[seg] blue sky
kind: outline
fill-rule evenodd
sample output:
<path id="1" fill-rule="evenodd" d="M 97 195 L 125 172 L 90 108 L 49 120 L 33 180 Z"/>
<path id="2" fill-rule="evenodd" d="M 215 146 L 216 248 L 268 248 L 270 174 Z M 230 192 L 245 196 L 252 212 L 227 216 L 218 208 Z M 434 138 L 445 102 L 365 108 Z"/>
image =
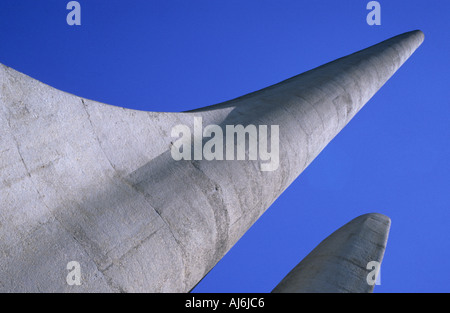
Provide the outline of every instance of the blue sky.
<path id="1" fill-rule="evenodd" d="M 149 111 L 183 111 L 217 103 L 257 90 L 407 31 L 421 29 L 425 34 L 425 42 L 417 51 L 231 250 L 193 291 L 200 292 L 268 292 L 326 236 L 355 217 L 368 212 L 384 213 L 393 220 L 381 274 L 381 283 L 374 292 L 449 292 L 450 229 L 450 90 L 449 86 L 450 52 L 449 22 L 450 2 L 441 0 L 431 1 L 381 0 L 381 26 L 369 26 L 366 22 L 366 0 L 340 1 L 193 0 L 189 1 L 109 0 L 81 0 L 81 26 L 69 26 L 66 22 L 66 0 L 1 0 L 0 5 L 0 62 L 56 88 L 87 98 L 118 106 Z"/>

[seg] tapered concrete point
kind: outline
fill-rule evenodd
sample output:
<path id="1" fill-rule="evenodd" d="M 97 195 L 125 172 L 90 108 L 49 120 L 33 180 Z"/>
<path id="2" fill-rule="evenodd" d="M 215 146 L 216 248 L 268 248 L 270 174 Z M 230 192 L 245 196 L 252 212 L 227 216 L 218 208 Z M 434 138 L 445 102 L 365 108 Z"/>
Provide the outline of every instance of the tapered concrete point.
<path id="1" fill-rule="evenodd" d="M 421 45 L 424 41 L 425 39 L 425 35 L 423 31 L 419 30 L 415 30 L 404 34 L 413 45 L 417 47 Z"/>
<path id="2" fill-rule="evenodd" d="M 387 216 L 383 214 L 377 213 L 368 213 L 357 217 L 348 223 L 358 223 L 371 222 L 377 224 L 381 224 L 378 226 L 382 227 L 383 224 L 389 228 L 391 224 L 391 219 Z"/>
<path id="3" fill-rule="evenodd" d="M 292 270 L 277 286 L 272 292 L 277 293 L 339 293 L 343 292 L 360 293 L 372 292 L 375 282 L 372 276 L 373 264 L 381 265 L 386 245 L 391 222 L 390 218 L 384 215 L 376 213 L 369 213 L 355 218 L 340 228 L 325 239 Z"/>
<path id="4" fill-rule="evenodd" d="M 425 35 L 423 31 L 420 30 L 417 30 L 413 31 L 414 34 L 420 38 L 421 42 L 423 42 L 425 38 Z"/>

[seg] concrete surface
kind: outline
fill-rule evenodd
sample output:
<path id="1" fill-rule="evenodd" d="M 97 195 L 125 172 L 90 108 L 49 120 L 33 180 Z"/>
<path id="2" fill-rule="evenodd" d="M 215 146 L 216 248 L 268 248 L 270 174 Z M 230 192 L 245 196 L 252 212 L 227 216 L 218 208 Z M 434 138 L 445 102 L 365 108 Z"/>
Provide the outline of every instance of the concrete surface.
<path id="1" fill-rule="evenodd" d="M 78 97 L 55 89 L 0 64 L 0 292 L 185 292 L 190 290 L 224 255 L 259 217 L 411 55 L 424 39 L 422 31 L 406 33 L 251 94 L 220 104 L 184 113 L 160 113 L 129 110 Z M 275 172 L 260 172 L 260 161 L 173 161 L 169 150 L 173 142 L 170 131 L 177 123 L 192 126 L 194 116 L 202 116 L 204 124 L 230 125 L 234 124 L 280 125 L 280 166 Z M 80 286 L 68 286 L 66 264 L 71 261 L 79 261 L 82 277 Z"/>
<path id="2" fill-rule="evenodd" d="M 276 286 L 272 292 L 277 293 L 368 293 L 373 291 L 375 284 L 374 269 L 379 268 L 373 266 L 372 262 L 378 262 L 377 267 L 381 265 L 385 250 L 391 222 L 387 216 L 380 214 L 372 213 L 357 217 L 333 233 L 323 241 L 309 254 Z"/>

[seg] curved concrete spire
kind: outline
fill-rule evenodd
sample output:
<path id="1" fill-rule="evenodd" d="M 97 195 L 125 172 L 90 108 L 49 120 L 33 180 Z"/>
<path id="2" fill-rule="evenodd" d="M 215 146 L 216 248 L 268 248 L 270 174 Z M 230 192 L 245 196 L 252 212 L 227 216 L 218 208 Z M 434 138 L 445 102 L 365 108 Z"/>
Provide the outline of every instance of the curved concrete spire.
<path id="1" fill-rule="evenodd" d="M 160 113 L 135 111 L 107 105 L 75 96 L 55 89 L 2 65 L 0 71 L 0 291 L 68 291 L 185 292 L 190 290 L 224 255 L 259 217 L 408 58 L 423 41 L 423 32 L 415 31 L 400 35 L 369 48 L 327 64 L 257 92 L 217 105 L 185 113 Z M 263 161 L 173 160 L 170 151 L 175 139 L 170 136 L 172 128 L 180 123 L 193 129 L 194 117 L 202 117 L 204 125 L 279 125 L 279 167 L 273 171 L 260 171 Z M 81 265 L 82 283 L 79 287 L 68 285 L 66 263 L 76 261 Z"/>
<path id="2" fill-rule="evenodd" d="M 375 213 L 359 216 L 337 230 L 324 240 L 293 269 L 289 273 L 277 286 L 272 292 L 277 293 L 339 293 L 343 292 L 358 293 L 372 292 L 375 284 L 373 268 L 380 267 L 384 254 L 391 222 L 387 216 Z M 371 266 L 377 264 L 377 267 Z"/>

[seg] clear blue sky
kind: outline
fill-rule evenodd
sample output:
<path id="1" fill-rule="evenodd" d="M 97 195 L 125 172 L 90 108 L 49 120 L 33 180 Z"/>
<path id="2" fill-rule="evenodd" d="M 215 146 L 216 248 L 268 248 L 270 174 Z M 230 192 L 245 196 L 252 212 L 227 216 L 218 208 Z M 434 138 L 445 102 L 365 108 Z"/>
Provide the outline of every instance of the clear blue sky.
<path id="1" fill-rule="evenodd" d="M 381 26 L 370 26 L 366 24 L 367 0 L 337 1 L 326 0 L 302 1 L 191 0 L 187 1 L 155 0 L 81 0 L 81 26 L 67 26 L 66 0 L 0 0 L 0 62 L 59 89 L 87 98 L 123 107 L 153 111 L 183 111 L 221 102 L 262 88 L 407 31 L 420 29 L 426 34 L 425 42 L 411 58 L 273 205 L 196 288 L 197 292 L 268 292 L 323 239 L 343 224 L 364 213 L 377 212 L 388 215 L 393 221 L 381 273 L 381 283 L 374 292 L 450 292 L 448 265 L 450 261 L 450 40 L 450 1 L 381 0 Z"/>

